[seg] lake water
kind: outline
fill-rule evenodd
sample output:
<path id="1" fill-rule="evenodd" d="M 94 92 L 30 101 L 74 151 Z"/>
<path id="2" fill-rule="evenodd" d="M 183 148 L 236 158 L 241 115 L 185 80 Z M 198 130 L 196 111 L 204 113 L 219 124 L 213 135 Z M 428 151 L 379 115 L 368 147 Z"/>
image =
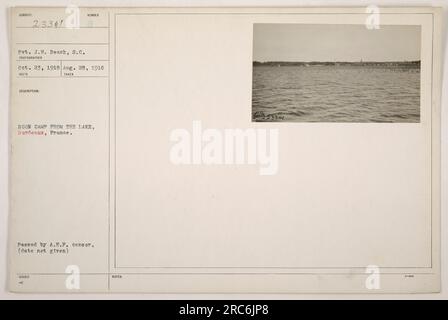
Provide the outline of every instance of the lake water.
<path id="1" fill-rule="evenodd" d="M 253 66 L 252 120 L 263 122 L 283 121 L 288 122 L 420 122 L 420 68 L 393 66 Z"/>

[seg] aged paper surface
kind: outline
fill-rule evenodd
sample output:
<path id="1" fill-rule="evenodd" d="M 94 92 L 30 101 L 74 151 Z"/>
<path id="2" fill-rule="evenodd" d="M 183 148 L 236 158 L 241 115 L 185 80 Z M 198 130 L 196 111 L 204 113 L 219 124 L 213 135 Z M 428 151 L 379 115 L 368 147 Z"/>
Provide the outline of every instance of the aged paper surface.
<path id="1" fill-rule="evenodd" d="M 115 8 L 11 8 L 11 98 L 10 271 L 9 289 L 16 292 L 277 292 L 390 292 L 415 293 L 440 291 L 440 132 L 440 64 L 441 14 L 436 8 L 383 8 L 377 13 L 366 13 L 365 8 L 215 8 L 211 9 Z"/>

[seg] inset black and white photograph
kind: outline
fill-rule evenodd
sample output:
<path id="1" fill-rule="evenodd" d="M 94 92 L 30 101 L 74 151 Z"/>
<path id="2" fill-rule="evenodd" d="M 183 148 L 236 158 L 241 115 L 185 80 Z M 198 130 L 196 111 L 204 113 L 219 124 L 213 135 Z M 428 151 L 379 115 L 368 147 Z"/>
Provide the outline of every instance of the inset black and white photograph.
<path id="1" fill-rule="evenodd" d="M 371 122 L 420 123 L 420 26 L 404 25 L 382 25 L 377 29 L 368 29 L 365 25 L 299 24 L 254 24 L 253 49 L 252 121 L 257 122 Z"/>

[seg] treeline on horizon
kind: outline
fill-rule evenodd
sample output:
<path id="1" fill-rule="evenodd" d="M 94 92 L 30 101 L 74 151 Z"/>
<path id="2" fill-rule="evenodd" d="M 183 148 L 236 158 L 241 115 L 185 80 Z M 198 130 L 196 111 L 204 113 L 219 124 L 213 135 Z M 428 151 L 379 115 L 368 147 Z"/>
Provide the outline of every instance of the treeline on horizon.
<path id="1" fill-rule="evenodd" d="M 298 62 L 286 61 L 269 61 L 263 62 L 257 61 L 253 61 L 253 66 L 317 66 L 315 65 L 322 66 L 336 66 L 340 65 L 361 66 L 399 66 L 416 67 L 420 67 L 420 60 L 416 61 L 367 61 L 347 62 L 341 61 L 331 62 L 325 61 L 327 62 L 316 61 L 308 62 L 304 62 L 296 61 Z"/>

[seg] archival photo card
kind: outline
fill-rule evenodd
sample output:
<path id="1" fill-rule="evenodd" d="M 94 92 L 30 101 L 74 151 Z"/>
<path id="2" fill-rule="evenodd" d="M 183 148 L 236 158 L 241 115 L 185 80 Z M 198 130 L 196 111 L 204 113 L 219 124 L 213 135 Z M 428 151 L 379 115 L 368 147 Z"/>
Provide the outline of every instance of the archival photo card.
<path id="1" fill-rule="evenodd" d="M 263 24 L 254 24 L 253 55 L 252 122 L 369 122 L 416 123 L 420 122 L 420 26 L 404 25 L 382 25 L 378 28 L 369 29 L 364 25 L 302 24 Z"/>
<path id="2" fill-rule="evenodd" d="M 443 10 L 439 8 L 377 8 L 370 14 L 365 7 L 179 8 L 75 7 L 15 7 L 10 9 L 10 100 L 10 200 L 8 291 L 20 293 L 109 293 L 276 294 L 435 293 L 441 290 L 441 119 Z M 379 21 L 370 29 L 365 22 Z"/>

